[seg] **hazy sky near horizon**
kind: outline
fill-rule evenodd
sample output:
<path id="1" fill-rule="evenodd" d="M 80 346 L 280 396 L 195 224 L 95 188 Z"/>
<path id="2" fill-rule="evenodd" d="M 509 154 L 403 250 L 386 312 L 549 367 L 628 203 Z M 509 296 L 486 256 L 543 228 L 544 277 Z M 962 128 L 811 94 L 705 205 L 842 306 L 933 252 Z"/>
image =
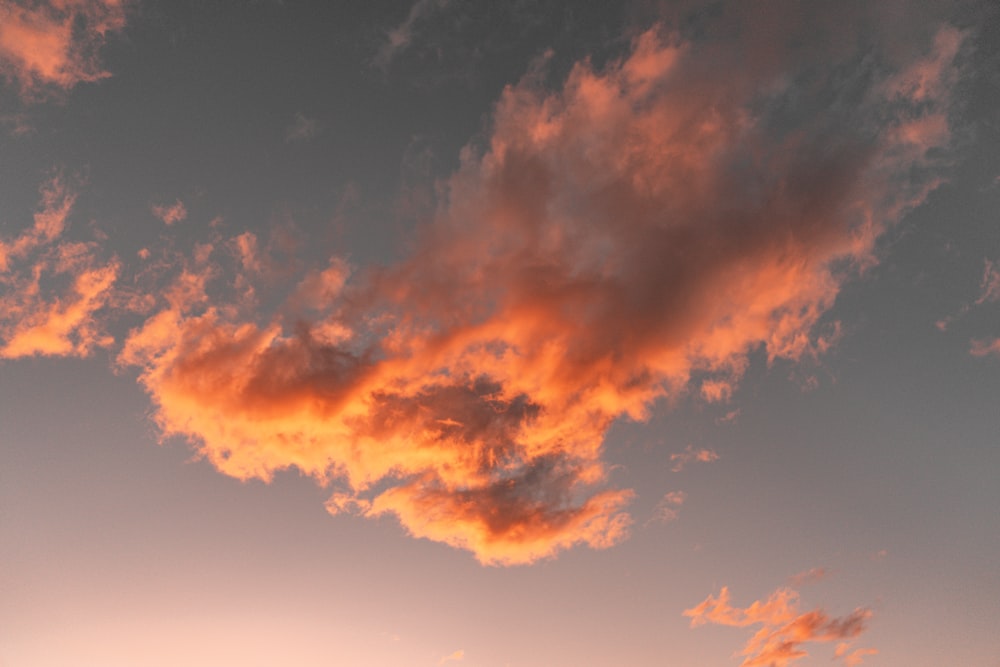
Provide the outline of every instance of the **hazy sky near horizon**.
<path id="1" fill-rule="evenodd" d="M 1000 224 L 1000 12 L 990 2 L 796 2 L 342 1 L 0 0 L 0 667 L 308 666 L 561 665 L 998 667 L 1000 587 Z"/>

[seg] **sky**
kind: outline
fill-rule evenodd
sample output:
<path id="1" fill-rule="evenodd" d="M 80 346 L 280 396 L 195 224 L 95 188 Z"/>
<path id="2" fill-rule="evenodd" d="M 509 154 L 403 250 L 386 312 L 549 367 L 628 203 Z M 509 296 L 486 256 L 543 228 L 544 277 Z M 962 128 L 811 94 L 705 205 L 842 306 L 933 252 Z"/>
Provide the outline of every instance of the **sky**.
<path id="1" fill-rule="evenodd" d="M 437 666 L 1000 666 L 1000 442 L 1000 10 L 991 2 L 800 2 L 485 0 L 0 0 L 0 667 Z"/>

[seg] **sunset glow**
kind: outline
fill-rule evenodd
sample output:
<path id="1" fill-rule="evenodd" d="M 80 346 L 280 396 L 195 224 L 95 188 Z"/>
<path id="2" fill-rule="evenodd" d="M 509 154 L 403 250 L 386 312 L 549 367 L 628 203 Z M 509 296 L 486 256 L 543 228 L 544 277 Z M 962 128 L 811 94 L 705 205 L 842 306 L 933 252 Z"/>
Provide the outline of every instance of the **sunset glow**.
<path id="1" fill-rule="evenodd" d="M 994 665 L 1000 650 L 988 619 L 1000 613 L 998 416 L 993 406 L 1000 391 L 1000 128 L 994 66 L 1000 56 L 997 10 L 989 2 L 779 3 L 496 3 L 443 0 L 355 3 L 0 0 L 0 616 L 0 665 L 13 667 L 203 665 L 741 665 Z"/>

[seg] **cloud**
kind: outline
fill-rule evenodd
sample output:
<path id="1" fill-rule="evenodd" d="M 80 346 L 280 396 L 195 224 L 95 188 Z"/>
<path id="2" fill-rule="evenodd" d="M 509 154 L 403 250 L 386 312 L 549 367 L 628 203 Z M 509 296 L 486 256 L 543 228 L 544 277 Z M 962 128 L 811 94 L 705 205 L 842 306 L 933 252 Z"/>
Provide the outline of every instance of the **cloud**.
<path id="1" fill-rule="evenodd" d="M 438 665 L 443 665 L 448 662 L 461 662 L 464 658 L 464 650 L 459 649 L 450 654 L 441 658 Z"/>
<path id="2" fill-rule="evenodd" d="M 970 352 L 973 356 L 982 357 L 994 354 L 1000 356 L 1000 338 L 991 339 L 973 339 L 970 348 Z"/>
<path id="3" fill-rule="evenodd" d="M 804 585 L 814 583 L 823 580 L 830 576 L 831 572 L 825 568 L 821 567 L 817 567 L 794 575 L 790 580 L 793 587 L 798 588 Z"/>
<path id="4" fill-rule="evenodd" d="M 682 491 L 672 491 L 665 494 L 655 508 L 652 519 L 662 523 L 667 523 L 677 519 L 680 507 L 685 501 L 687 497 L 686 493 Z"/>
<path id="5" fill-rule="evenodd" d="M 671 472 L 680 472 L 688 463 L 695 462 L 701 462 L 706 463 L 718 460 L 720 457 L 714 450 L 705 448 L 696 450 L 690 443 L 682 452 L 675 452 L 670 455 L 670 460 L 672 464 Z"/>
<path id="6" fill-rule="evenodd" d="M 13 0 L 0 0 L 0 73 L 10 81 L 17 81 L 24 97 L 31 99 L 45 90 L 68 90 L 81 82 L 93 82 L 111 75 L 101 67 L 98 52 L 110 33 L 124 29 L 126 0 L 52 0 L 30 3 L 20 3 Z"/>
<path id="7" fill-rule="evenodd" d="M 980 285 L 981 294 L 974 303 L 978 305 L 989 302 L 991 303 L 1000 301 L 1000 273 L 995 262 L 987 259 L 984 262 L 984 270 Z"/>
<path id="8" fill-rule="evenodd" d="M 289 142 L 304 141 L 311 139 L 317 136 L 320 130 L 320 126 L 318 120 L 308 117 L 300 112 L 296 112 L 291 123 L 285 133 L 285 140 Z"/>
<path id="9" fill-rule="evenodd" d="M 485 144 L 464 149 L 460 167 L 442 186 L 443 204 L 412 241 L 412 254 L 393 265 L 358 270 L 337 256 L 305 277 L 273 318 L 219 294 L 224 259 L 211 247 L 189 262 L 160 298 L 159 310 L 127 338 L 119 362 L 138 366 L 163 436 L 184 436 L 221 472 L 242 479 L 267 479 L 291 466 L 333 487 L 329 511 L 394 517 L 413 535 L 469 550 L 484 564 L 531 563 L 577 544 L 603 549 L 628 537 L 630 490 L 613 487 L 603 452 L 604 434 L 617 418 L 646 419 L 653 401 L 686 393 L 710 380 L 735 388 L 757 350 L 771 362 L 815 357 L 830 346 L 839 329 L 821 324 L 842 283 L 871 263 L 874 240 L 940 181 L 928 152 L 948 139 L 947 126 L 921 131 L 906 129 L 947 111 L 947 89 L 926 78 L 916 87 L 894 82 L 867 57 L 871 71 L 832 86 L 789 84 L 796 77 L 813 76 L 824 59 L 745 68 L 741 49 L 683 40 L 658 26 L 636 37 L 627 55 L 597 68 L 586 60 L 575 65 L 559 90 L 544 87 L 538 71 L 503 90 Z M 248 238 L 215 244 L 253 257 Z"/>
<path id="10" fill-rule="evenodd" d="M 174 204 L 166 205 L 153 205 L 151 208 L 153 215 L 169 226 L 186 219 L 188 213 L 186 207 L 179 199 Z"/>
<path id="11" fill-rule="evenodd" d="M 850 666 L 861 664 L 863 656 L 878 653 L 873 649 L 860 649 L 849 653 L 850 643 L 865 631 L 872 612 L 860 607 L 844 617 L 831 617 L 821 609 L 803 612 L 799 608 L 799 594 L 791 588 L 780 588 L 763 601 L 756 601 L 746 608 L 732 607 L 728 588 L 723 587 L 717 597 L 709 596 L 697 606 L 684 611 L 683 615 L 691 618 L 691 627 L 695 628 L 709 623 L 733 627 L 761 626 L 737 655 L 744 657 L 740 667 L 784 667 L 808 655 L 802 645 L 809 643 L 839 642 L 834 656 L 841 659 Z"/>
<path id="12" fill-rule="evenodd" d="M 414 37 L 414 32 L 416 25 L 427 17 L 451 4 L 451 0 L 418 0 L 412 6 L 405 20 L 387 32 L 386 40 L 382 45 L 373 60 L 374 65 L 383 70 L 387 69 L 394 59 L 409 48 Z"/>
<path id="13" fill-rule="evenodd" d="M 41 190 L 41 202 L 31 227 L 12 239 L 0 239 L 0 358 L 12 359 L 31 356 L 87 356 L 96 348 L 110 346 L 113 342 L 96 320 L 96 314 L 110 304 L 113 296 L 112 288 L 121 269 L 116 258 L 104 263 L 98 261 L 95 244 L 85 242 L 73 242 L 61 239 L 75 198 L 60 177 L 49 181 Z"/>

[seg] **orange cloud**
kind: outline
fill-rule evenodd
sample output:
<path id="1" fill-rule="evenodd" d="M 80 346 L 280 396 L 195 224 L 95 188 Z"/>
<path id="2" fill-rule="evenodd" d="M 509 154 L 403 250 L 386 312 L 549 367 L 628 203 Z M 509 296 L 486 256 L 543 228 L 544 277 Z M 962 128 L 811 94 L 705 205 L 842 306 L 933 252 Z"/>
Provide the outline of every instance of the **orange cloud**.
<path id="1" fill-rule="evenodd" d="M 39 2 L 23 3 L 12 0 L 0 0 L 0 72 L 9 80 L 18 81 L 23 95 L 32 97 L 47 88 L 67 90 L 82 82 L 93 82 L 110 75 L 101 68 L 98 53 L 109 33 L 121 30 L 125 24 L 125 0 L 50 0 Z"/>
<path id="2" fill-rule="evenodd" d="M 873 649 L 860 649 L 849 653 L 850 643 L 867 629 L 867 623 L 872 614 L 870 610 L 860 608 L 843 617 L 831 617 L 821 609 L 803 612 L 799 608 L 799 595 L 795 590 L 788 588 L 777 589 L 766 601 L 756 601 L 746 608 L 732 607 L 728 588 L 722 587 L 718 597 L 709 596 L 697 606 L 684 611 L 683 615 L 691 618 L 691 628 L 710 623 L 734 627 L 761 626 L 737 655 L 744 657 L 740 667 L 785 667 L 809 654 L 801 646 L 808 643 L 839 642 L 835 650 L 835 657 L 843 659 L 845 665 L 851 666 L 861 664 L 863 656 L 878 653 Z"/>
<path id="3" fill-rule="evenodd" d="M 0 358 L 15 358 L 40 355 L 57 356 L 86 356 L 95 348 L 109 346 L 113 341 L 98 325 L 94 315 L 109 304 L 120 268 L 117 259 L 102 264 L 97 259 L 93 243 L 59 241 L 66 227 L 66 220 L 75 199 L 58 177 L 42 188 L 42 201 L 32 226 L 11 240 L 0 240 Z"/>
<path id="4" fill-rule="evenodd" d="M 605 432 L 617 418 L 644 419 L 653 400 L 688 391 L 694 377 L 708 399 L 726 399 L 745 371 L 750 353 L 763 348 L 769 361 L 817 356 L 830 346 L 839 329 L 819 326 L 844 280 L 868 261 L 877 234 L 928 191 L 931 181 L 912 183 L 912 166 L 927 159 L 912 143 L 945 141 L 948 133 L 900 129 L 942 111 L 948 100 L 921 94 L 919 109 L 871 91 L 840 106 L 856 115 L 829 126 L 828 118 L 771 118 L 789 93 L 770 73 L 741 72 L 700 58 L 699 48 L 653 29 L 637 38 L 629 55 L 600 69 L 581 61 L 558 91 L 543 89 L 536 74 L 505 90 L 496 107 L 489 141 L 482 149 L 466 148 L 434 221 L 419 231 L 411 256 L 395 265 L 353 273 L 339 257 L 304 278 L 279 314 L 263 321 L 240 299 L 208 296 L 221 269 L 208 246 L 161 296 L 159 311 L 128 337 L 119 361 L 138 366 L 163 434 L 185 436 L 219 470 L 234 477 L 267 479 L 290 466 L 335 487 L 329 511 L 395 516 L 411 534 L 470 550 L 484 564 L 528 563 L 574 545 L 608 547 L 628 536 L 630 490 L 610 488 L 602 449 Z M 247 271 L 255 262 L 254 238 L 244 235 L 225 243 Z"/>

